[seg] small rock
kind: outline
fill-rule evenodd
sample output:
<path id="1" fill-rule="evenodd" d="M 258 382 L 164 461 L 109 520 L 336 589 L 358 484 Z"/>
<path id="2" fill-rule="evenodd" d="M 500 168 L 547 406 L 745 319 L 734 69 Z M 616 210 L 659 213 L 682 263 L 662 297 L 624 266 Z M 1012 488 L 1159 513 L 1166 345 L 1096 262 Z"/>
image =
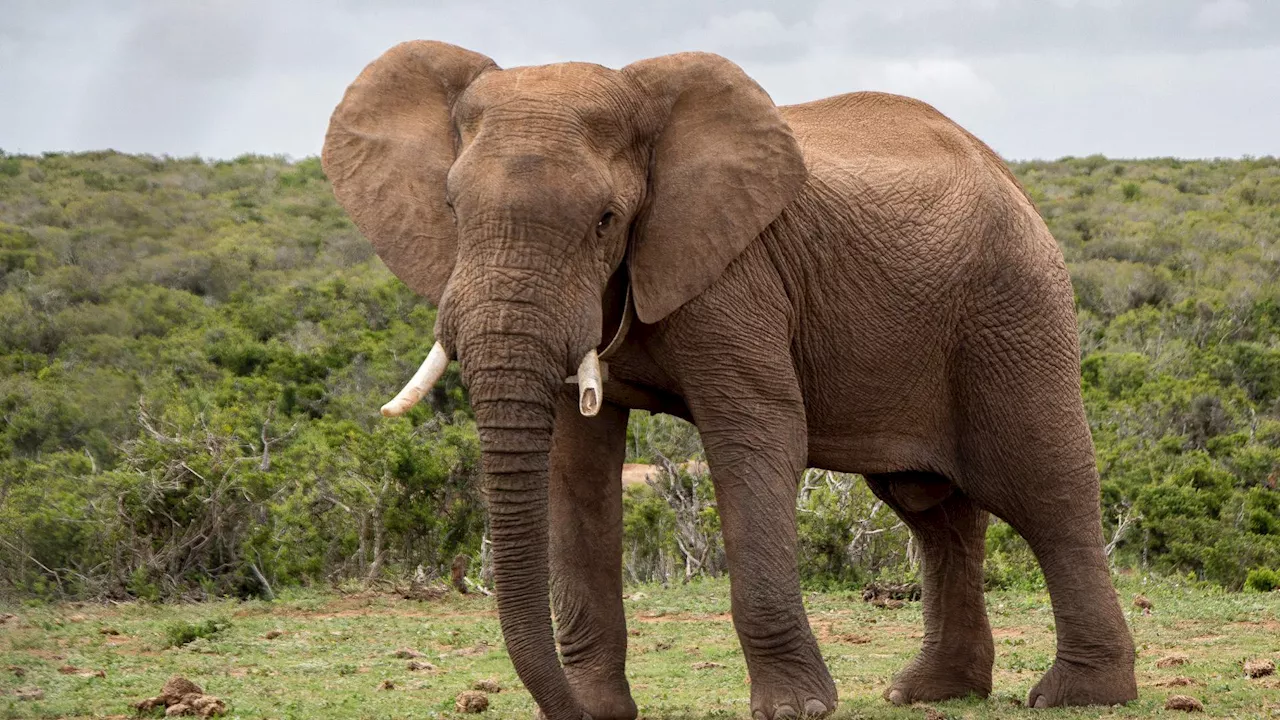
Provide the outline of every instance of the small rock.
<path id="1" fill-rule="evenodd" d="M 284 631 L 278 629 L 274 629 L 267 632 L 263 637 L 268 640 L 272 640 L 284 635 Z"/>
<path id="2" fill-rule="evenodd" d="M 177 702 L 185 696 L 190 694 L 203 695 L 204 691 L 200 686 L 182 676 L 174 675 L 163 685 L 161 696 L 167 700 L 171 698 L 173 702 Z"/>
<path id="3" fill-rule="evenodd" d="M 40 688 L 34 687 L 20 688 L 13 692 L 19 701 L 35 701 L 44 699 L 44 693 Z"/>
<path id="4" fill-rule="evenodd" d="M 1160 658 L 1156 663 L 1156 668 L 1165 669 L 1184 665 L 1189 662 L 1188 656 L 1184 654 L 1173 654 Z"/>
<path id="5" fill-rule="evenodd" d="M 164 696 L 155 696 L 132 704 L 133 708 L 140 712 L 147 712 L 158 707 L 164 707 L 166 704 Z"/>
<path id="6" fill-rule="evenodd" d="M 719 663 L 702 661 L 704 662 L 692 663 L 692 669 L 699 670 L 720 668 L 725 667 Z"/>
<path id="7" fill-rule="evenodd" d="M 1197 699 L 1189 696 L 1181 695 L 1172 695 L 1168 697 L 1165 706 L 1165 710 L 1173 710 L 1187 712 L 1203 712 L 1204 708 L 1202 703 Z"/>
<path id="8" fill-rule="evenodd" d="M 438 667 L 429 662 L 413 660 L 407 664 L 407 669 L 411 671 L 417 671 L 434 672 L 438 671 Z"/>
<path id="9" fill-rule="evenodd" d="M 120 635 L 120 633 L 117 629 L 110 627 L 104 627 L 99 629 L 99 633 L 103 635 L 116 636 Z"/>
<path id="10" fill-rule="evenodd" d="M 461 692 L 456 698 L 455 707 L 457 711 L 464 713 L 480 713 L 486 711 L 489 706 L 488 696 L 484 692 L 470 690 Z"/>
<path id="11" fill-rule="evenodd" d="M 213 696 L 205 695 L 200 697 L 191 705 L 202 718 L 207 718 L 224 715 L 226 712 L 226 707 L 222 700 Z"/>
<path id="12" fill-rule="evenodd" d="M 402 648 L 393 652 L 391 656 L 401 659 L 413 659 L 425 657 L 425 654 L 409 648 Z"/>
<path id="13" fill-rule="evenodd" d="M 383 691 L 389 691 L 395 689 L 395 685 L 392 680 L 387 679 L 382 681 L 378 687 L 378 690 Z"/>
<path id="14" fill-rule="evenodd" d="M 1275 663 L 1269 659 L 1254 659 L 1245 662 L 1243 668 L 1246 675 L 1252 679 L 1256 679 L 1272 675 L 1275 671 Z"/>
<path id="15" fill-rule="evenodd" d="M 474 682 L 472 688 L 473 690 L 496 694 L 501 692 L 502 688 L 496 680 L 492 679 L 485 679 Z"/>

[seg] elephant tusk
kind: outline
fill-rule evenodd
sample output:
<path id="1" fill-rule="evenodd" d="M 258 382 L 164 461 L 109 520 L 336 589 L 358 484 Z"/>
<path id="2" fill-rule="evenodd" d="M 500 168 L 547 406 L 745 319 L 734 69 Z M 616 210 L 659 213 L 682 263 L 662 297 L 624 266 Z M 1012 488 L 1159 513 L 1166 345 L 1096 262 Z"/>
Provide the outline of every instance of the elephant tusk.
<path id="1" fill-rule="evenodd" d="M 602 402 L 602 376 L 601 365 L 596 350 L 592 349 L 586 353 L 579 366 L 576 378 L 579 387 L 580 403 L 580 411 L 583 416 L 592 417 L 599 412 Z"/>
<path id="2" fill-rule="evenodd" d="M 387 418 L 402 415 L 419 402 L 422 398 L 442 377 L 449 363 L 448 354 L 440 343 L 436 342 L 424 361 L 408 383 L 398 395 L 381 408 L 381 414 Z"/>

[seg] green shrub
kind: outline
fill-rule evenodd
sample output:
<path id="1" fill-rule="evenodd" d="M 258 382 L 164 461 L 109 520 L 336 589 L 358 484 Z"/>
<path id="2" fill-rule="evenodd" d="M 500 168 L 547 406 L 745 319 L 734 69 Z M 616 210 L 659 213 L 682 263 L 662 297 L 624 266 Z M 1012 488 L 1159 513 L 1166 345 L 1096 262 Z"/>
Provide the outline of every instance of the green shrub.
<path id="1" fill-rule="evenodd" d="M 63 599 L 252 596 L 297 585 L 446 571 L 456 553 L 484 559 L 485 517 L 478 486 L 479 445 L 456 363 L 424 402 L 400 421 L 379 420 L 377 407 L 402 387 L 431 343 L 437 312 L 387 271 L 335 200 L 316 157 L 296 162 L 254 155 L 214 162 L 105 153 L 0 156 L 0 515 L 0 595 Z M 1114 160 L 1096 156 L 1012 165 L 1062 248 L 1077 300 L 1083 395 L 1101 476 L 1104 534 L 1114 540 L 1112 563 L 1239 589 L 1280 568 L 1280 167 L 1275 157 L 1236 161 Z M 848 587 L 916 575 L 908 532 L 855 476 L 806 474 L 797 507 L 797 560 L 805 587 Z M 684 517 L 650 487 L 630 488 L 624 498 L 624 550 L 629 581 L 683 576 L 677 517 L 718 553 L 719 522 L 709 481 L 680 476 L 679 489 L 697 489 Z M 633 411 L 627 439 L 628 461 L 684 460 L 702 455 L 696 427 L 670 417 Z M 1043 579 L 1026 544 L 999 522 L 990 531 L 985 576 L 988 587 L 1042 587 Z"/>
<path id="2" fill-rule="evenodd" d="M 1045 580 L 1034 554 L 1023 538 L 1008 524 L 1001 522 L 994 522 L 988 530 L 986 540 L 986 556 L 984 564 L 984 584 L 987 590 L 1003 589 L 1032 590 L 1036 591 L 1045 589 Z"/>
<path id="3" fill-rule="evenodd" d="M 1249 572 L 1244 585 L 1247 590 L 1262 593 L 1274 591 L 1280 588 L 1280 572 L 1265 568 L 1257 568 Z"/>
<path id="4" fill-rule="evenodd" d="M 208 619 L 202 622 L 193 623 L 185 621 L 177 621 L 167 624 L 164 628 L 166 647 L 180 647 L 200 638 L 211 639 L 216 635 L 231 627 L 231 623 L 223 619 Z"/>

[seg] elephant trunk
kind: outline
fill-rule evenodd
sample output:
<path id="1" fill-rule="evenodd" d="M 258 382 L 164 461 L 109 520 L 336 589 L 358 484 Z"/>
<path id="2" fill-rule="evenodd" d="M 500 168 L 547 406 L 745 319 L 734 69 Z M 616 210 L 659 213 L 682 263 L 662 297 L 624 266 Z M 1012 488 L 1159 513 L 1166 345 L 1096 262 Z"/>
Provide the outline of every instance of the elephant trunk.
<path id="1" fill-rule="evenodd" d="M 482 462 L 491 533 L 493 572 L 500 621 L 506 646 L 517 674 L 547 718 L 554 720 L 581 720 L 585 715 L 574 698 L 558 659 L 551 621 L 548 582 L 548 466 L 554 416 L 554 396 L 564 388 L 563 362 L 530 346 L 528 334 L 513 334 L 486 339 L 478 344 L 487 346 L 474 353 L 469 342 L 461 355 L 481 442 Z"/>

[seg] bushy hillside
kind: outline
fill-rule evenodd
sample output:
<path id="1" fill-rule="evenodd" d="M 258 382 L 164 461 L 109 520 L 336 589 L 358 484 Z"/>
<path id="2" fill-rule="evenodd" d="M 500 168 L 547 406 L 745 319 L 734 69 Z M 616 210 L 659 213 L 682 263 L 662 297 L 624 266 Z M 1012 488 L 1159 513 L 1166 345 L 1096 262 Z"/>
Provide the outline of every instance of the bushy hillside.
<path id="1" fill-rule="evenodd" d="M 164 596 L 187 592 L 261 594 L 282 585 L 445 569 L 459 552 L 483 561 L 483 514 L 474 484 L 479 449 L 455 370 L 427 403 L 402 420 L 379 420 L 376 409 L 409 376 L 430 344 L 435 311 L 391 277 L 337 206 L 315 159 L 296 162 L 253 156 L 222 162 L 95 153 L 0 158 L 0 584 L 13 593 Z M 1078 295 L 1084 388 L 1104 480 L 1103 498 L 1117 563 L 1197 576 L 1234 588 L 1265 585 L 1280 566 L 1280 165 L 1275 159 L 1201 162 L 1081 159 L 1015 166 L 1067 254 Z M 912 570 L 903 529 L 850 479 L 812 473 L 801 503 L 802 563 L 810 584 L 847 584 Z M 680 476 L 628 493 L 628 562 L 637 580 L 670 575 L 676 563 L 696 572 L 679 534 L 702 537 L 704 570 L 714 569 L 716 520 L 705 480 Z M 660 417 L 633 420 L 631 455 L 649 461 L 698 452 L 689 428 Z M 1023 547 L 1000 525 L 990 540 L 992 582 L 1012 575 Z"/>

